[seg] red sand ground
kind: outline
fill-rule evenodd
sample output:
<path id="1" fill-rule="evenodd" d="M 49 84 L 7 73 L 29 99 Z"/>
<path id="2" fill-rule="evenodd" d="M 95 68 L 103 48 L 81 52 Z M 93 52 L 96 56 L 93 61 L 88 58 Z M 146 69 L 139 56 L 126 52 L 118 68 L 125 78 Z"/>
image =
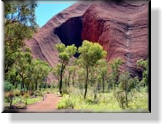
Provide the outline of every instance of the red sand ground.
<path id="1" fill-rule="evenodd" d="M 51 112 L 55 110 L 56 110 L 56 106 L 61 97 L 60 97 L 55 94 L 46 94 L 44 98 L 44 101 L 43 101 L 30 105 L 27 106 L 26 112 Z"/>

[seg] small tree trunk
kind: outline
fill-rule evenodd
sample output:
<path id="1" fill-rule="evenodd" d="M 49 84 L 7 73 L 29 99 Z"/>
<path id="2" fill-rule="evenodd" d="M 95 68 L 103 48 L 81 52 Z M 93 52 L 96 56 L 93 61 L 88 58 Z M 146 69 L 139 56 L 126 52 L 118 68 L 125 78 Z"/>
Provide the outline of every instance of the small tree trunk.
<path id="1" fill-rule="evenodd" d="M 21 89 L 23 89 L 25 92 L 24 82 L 24 78 L 22 78 Z"/>
<path id="2" fill-rule="evenodd" d="M 74 80 L 75 75 L 75 71 L 74 70 L 73 77 L 73 86 L 75 86 L 75 78 Z"/>
<path id="3" fill-rule="evenodd" d="M 86 97 L 87 91 L 88 79 L 88 66 L 86 69 L 86 76 L 85 87 L 84 100 Z"/>
<path id="4" fill-rule="evenodd" d="M 104 84 L 105 86 L 104 81 L 104 76 L 102 77 L 103 85 L 103 94 L 104 92 Z"/>
<path id="5" fill-rule="evenodd" d="M 35 85 L 35 90 L 38 90 L 38 84 L 37 79 Z"/>
<path id="6" fill-rule="evenodd" d="M 60 94 L 62 94 L 62 75 L 61 73 L 60 77 L 59 90 Z"/>
<path id="7" fill-rule="evenodd" d="M 126 83 L 125 90 L 125 97 L 126 103 L 126 107 L 128 107 L 128 90 L 127 92 L 128 88 L 127 90 L 127 85 Z"/>
<path id="8" fill-rule="evenodd" d="M 71 74 L 69 72 L 68 81 L 68 88 L 70 85 L 70 76 Z"/>
<path id="9" fill-rule="evenodd" d="M 98 85 L 97 83 L 98 87 L 97 85 L 98 91 L 100 91 L 100 81 L 98 79 Z"/>
<path id="10" fill-rule="evenodd" d="M 128 102 L 127 93 L 126 96 L 126 107 L 128 107 Z"/>
<path id="11" fill-rule="evenodd" d="M 61 67 L 60 77 L 59 90 L 59 91 L 62 96 L 62 77 L 63 79 L 62 75 L 63 77 L 63 72 L 64 68 L 63 63 Z"/>
<path id="12" fill-rule="evenodd" d="M 74 77 L 73 75 L 73 86 L 75 86 L 75 82 Z"/>
<path id="13" fill-rule="evenodd" d="M 14 97 L 10 97 L 10 110 L 12 108 L 13 98 Z"/>

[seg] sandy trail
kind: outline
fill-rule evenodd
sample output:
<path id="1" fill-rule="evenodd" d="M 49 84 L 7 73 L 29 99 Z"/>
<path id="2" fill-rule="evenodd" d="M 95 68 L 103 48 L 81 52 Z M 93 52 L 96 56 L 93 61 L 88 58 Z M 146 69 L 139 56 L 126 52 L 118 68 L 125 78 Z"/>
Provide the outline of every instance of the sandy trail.
<path id="1" fill-rule="evenodd" d="M 26 111 L 29 112 L 51 112 L 56 110 L 56 106 L 59 101 L 61 97 L 60 97 L 55 94 L 46 94 L 44 98 L 44 100 L 34 104 L 30 105 L 27 106 Z"/>

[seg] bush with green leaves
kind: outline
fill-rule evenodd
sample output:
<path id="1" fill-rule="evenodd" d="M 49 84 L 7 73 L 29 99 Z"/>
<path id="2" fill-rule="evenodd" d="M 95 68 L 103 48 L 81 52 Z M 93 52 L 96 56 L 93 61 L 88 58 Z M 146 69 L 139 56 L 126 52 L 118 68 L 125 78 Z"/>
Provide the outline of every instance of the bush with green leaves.
<path id="1" fill-rule="evenodd" d="M 4 83 L 4 90 L 5 92 L 10 91 L 14 89 L 14 87 L 10 82 L 6 81 Z"/>
<path id="2" fill-rule="evenodd" d="M 137 61 L 137 65 L 138 69 L 140 69 L 142 71 L 142 75 L 141 86 L 143 85 L 144 86 L 148 86 L 148 60 L 145 60 L 141 59 Z"/>
<path id="3" fill-rule="evenodd" d="M 75 102 L 73 98 L 69 98 L 71 97 L 68 95 L 64 95 L 62 99 L 58 104 L 57 108 L 60 109 L 73 109 L 75 105 Z"/>
<path id="4" fill-rule="evenodd" d="M 13 101 L 14 97 L 14 95 L 13 91 L 7 91 L 9 92 L 5 92 L 5 98 L 7 101 L 8 103 L 9 101 L 9 108 L 12 108 Z"/>

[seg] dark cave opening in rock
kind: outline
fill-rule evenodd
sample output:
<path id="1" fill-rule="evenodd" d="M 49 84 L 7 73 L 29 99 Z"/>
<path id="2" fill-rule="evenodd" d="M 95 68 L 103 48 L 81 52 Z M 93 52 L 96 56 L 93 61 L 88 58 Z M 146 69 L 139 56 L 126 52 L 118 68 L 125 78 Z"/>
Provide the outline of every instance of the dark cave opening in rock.
<path id="1" fill-rule="evenodd" d="M 73 18 L 72 18 L 67 21 L 57 28 L 54 29 L 54 34 L 58 35 L 59 39 L 60 37 L 61 42 L 65 44 L 66 46 L 69 45 L 75 44 L 75 45 L 77 48 L 81 46 L 82 44 L 82 35 L 81 37 L 82 29 L 82 18 L 80 17 L 75 17 Z M 74 55 L 77 57 L 80 55 L 78 54 Z"/>

